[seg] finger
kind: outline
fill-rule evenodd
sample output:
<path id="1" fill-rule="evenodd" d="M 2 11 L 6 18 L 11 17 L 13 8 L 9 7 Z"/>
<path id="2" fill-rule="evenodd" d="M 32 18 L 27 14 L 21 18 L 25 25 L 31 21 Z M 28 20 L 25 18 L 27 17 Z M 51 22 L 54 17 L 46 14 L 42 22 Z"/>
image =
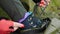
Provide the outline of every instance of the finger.
<path id="1" fill-rule="evenodd" d="M 14 22 L 14 27 L 17 27 L 24 28 L 24 25 L 20 23 Z"/>
<path id="2" fill-rule="evenodd" d="M 14 32 L 14 29 L 9 29 L 8 32 Z"/>
<path id="3" fill-rule="evenodd" d="M 16 31 L 18 28 L 19 27 L 14 27 L 14 31 Z"/>

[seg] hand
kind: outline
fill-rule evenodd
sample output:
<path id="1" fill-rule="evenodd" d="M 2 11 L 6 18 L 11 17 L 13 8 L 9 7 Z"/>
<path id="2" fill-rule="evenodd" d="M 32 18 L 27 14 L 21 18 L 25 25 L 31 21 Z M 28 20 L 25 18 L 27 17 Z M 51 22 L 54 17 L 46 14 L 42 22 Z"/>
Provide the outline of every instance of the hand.
<path id="1" fill-rule="evenodd" d="M 5 32 L 9 32 L 9 33 L 17 30 L 19 28 L 17 27 L 24 28 L 24 25 L 20 23 L 15 22 L 8 20 L 2 19 L 0 22 L 0 31 Z"/>

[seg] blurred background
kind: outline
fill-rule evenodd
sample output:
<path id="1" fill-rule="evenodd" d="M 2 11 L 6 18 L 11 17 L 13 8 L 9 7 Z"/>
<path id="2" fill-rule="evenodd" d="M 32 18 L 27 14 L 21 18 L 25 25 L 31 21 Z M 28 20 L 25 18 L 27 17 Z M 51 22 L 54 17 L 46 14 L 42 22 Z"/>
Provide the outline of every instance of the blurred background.
<path id="1" fill-rule="evenodd" d="M 60 19 L 60 2 L 59 4 L 60 0 L 51 0 L 50 4 L 48 5 L 45 11 L 46 14 L 39 17 L 45 18 L 46 17 L 50 17 L 51 18 L 55 17 Z M 28 5 L 28 7 L 25 6 L 25 8 L 29 11 L 33 11 L 35 3 L 34 5 L 34 2 L 31 0 L 21 0 L 22 3 L 24 4 L 24 3 Z M 9 18 L 9 17 L 0 6 L 0 16 L 3 16 Z M 37 14 L 38 12 L 38 15 L 41 11 L 39 7 L 38 8 Z M 28 10 L 28 8 L 29 8 L 29 9 Z"/>

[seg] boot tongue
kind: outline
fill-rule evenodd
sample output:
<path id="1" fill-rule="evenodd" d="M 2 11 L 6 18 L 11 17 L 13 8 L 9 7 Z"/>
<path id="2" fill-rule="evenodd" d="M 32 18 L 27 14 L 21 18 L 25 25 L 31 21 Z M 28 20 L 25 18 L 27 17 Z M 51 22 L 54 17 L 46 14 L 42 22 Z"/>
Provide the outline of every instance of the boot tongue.
<path id="1" fill-rule="evenodd" d="M 20 23 L 24 21 L 28 16 L 32 14 L 32 12 L 29 12 L 25 13 L 25 14 L 23 18 L 19 20 Z"/>

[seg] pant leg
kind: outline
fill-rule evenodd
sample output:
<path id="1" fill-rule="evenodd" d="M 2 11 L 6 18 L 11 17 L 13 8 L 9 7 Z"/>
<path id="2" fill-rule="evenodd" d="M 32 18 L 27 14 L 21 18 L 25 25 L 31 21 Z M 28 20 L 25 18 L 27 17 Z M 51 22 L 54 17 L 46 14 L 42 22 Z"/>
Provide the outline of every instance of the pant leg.
<path id="1" fill-rule="evenodd" d="M 23 17 L 26 12 L 27 12 L 19 0 L 0 0 L 0 5 L 5 11 L 12 19 L 12 20 L 17 21 L 22 17 Z"/>

